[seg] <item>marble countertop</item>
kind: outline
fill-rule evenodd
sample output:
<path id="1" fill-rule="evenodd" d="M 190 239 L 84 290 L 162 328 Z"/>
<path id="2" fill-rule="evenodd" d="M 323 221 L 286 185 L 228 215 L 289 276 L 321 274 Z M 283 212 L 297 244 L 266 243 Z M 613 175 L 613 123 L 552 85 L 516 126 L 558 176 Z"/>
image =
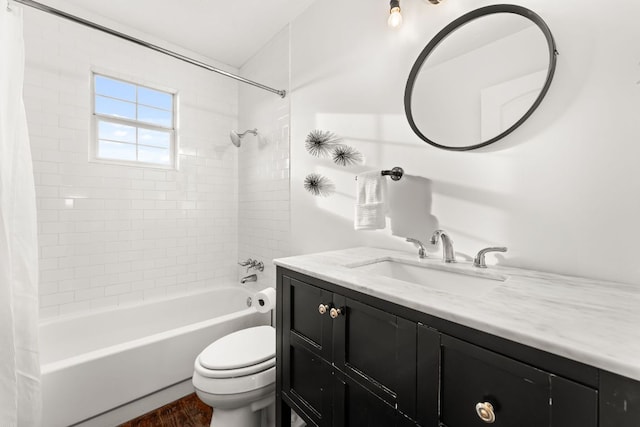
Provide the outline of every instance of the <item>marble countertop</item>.
<path id="1" fill-rule="evenodd" d="M 634 379 L 640 381 L 640 286 L 574 277 L 492 265 L 487 270 L 474 268 L 468 261 L 445 265 L 441 259 L 429 258 L 421 260 L 413 253 L 366 247 L 348 249 L 276 259 L 276 265 L 432 315 Z M 385 260 L 394 260 L 404 263 L 457 271 L 465 275 L 484 275 L 496 280 L 484 281 L 477 291 L 466 292 L 444 286 L 433 287 L 394 279 L 353 268 Z"/>

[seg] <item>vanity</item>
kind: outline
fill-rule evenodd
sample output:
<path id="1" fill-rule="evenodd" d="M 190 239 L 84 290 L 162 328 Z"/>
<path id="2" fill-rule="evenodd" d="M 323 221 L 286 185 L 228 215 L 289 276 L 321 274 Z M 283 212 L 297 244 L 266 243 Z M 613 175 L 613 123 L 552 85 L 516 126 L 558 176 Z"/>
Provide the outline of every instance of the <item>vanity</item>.
<path id="1" fill-rule="evenodd" d="M 419 254 L 364 247 L 277 259 L 277 351 L 276 416 L 279 427 L 289 426 L 289 410 L 294 410 L 312 427 L 370 426 L 394 427 L 469 427 L 491 425 L 506 427 L 640 427 L 640 286 L 608 282 L 495 266 L 483 269 L 466 262 L 446 263 L 439 259 L 418 257 L 426 253 L 421 243 L 408 238 L 420 247 Z M 404 109 L 409 126 L 420 139 L 436 148 L 455 152 L 479 149 L 505 138 L 533 115 L 550 88 L 559 54 L 551 31 L 540 15 L 519 5 L 498 4 L 475 9 L 450 22 L 427 43 L 410 70 L 405 88 Z M 433 236 L 443 238 L 444 260 L 453 261 L 456 255 L 442 232 Z M 390 2 L 392 12 L 400 2 Z M 479 253 L 477 266 L 484 264 Z"/>
<path id="2" fill-rule="evenodd" d="M 465 262 L 446 264 L 435 258 L 420 259 L 412 253 L 362 247 L 277 259 L 277 364 L 276 407 L 278 427 L 288 425 L 290 408 L 296 411 L 309 426 L 390 426 L 467 427 L 488 425 L 511 427 L 640 427 L 640 289 L 634 286 L 496 266 L 480 270 Z"/>

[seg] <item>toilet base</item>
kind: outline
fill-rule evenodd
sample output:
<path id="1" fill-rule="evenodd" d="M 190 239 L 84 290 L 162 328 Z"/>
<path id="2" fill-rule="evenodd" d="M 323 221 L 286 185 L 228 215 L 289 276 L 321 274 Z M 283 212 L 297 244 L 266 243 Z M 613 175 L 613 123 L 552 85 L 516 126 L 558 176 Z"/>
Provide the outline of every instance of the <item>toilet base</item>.
<path id="1" fill-rule="evenodd" d="M 240 426 L 253 427 L 261 427 L 262 411 L 252 411 L 250 406 L 240 407 L 242 408 L 230 409 L 214 409 L 210 427 L 236 427 Z"/>
<path id="2" fill-rule="evenodd" d="M 274 397 L 271 396 L 258 402 L 255 402 L 251 405 L 233 409 L 214 409 L 210 427 L 236 427 L 240 426 L 247 427 L 275 427 L 275 406 Z"/>
<path id="3" fill-rule="evenodd" d="M 235 395 L 216 395 L 205 392 L 196 388 L 196 393 L 199 399 L 208 405 L 214 408 L 211 427 L 275 427 L 275 416 L 269 416 L 269 412 L 274 413 L 274 411 L 269 411 L 270 406 L 275 408 L 275 383 L 266 387 L 248 392 Z"/>

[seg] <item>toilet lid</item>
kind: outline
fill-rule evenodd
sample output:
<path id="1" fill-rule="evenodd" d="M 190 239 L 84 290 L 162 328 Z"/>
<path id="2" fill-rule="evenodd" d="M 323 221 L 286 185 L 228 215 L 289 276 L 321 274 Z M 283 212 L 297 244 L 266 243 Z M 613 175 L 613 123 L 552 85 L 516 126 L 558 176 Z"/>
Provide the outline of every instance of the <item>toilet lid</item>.
<path id="1" fill-rule="evenodd" d="M 275 357 L 275 329 L 270 326 L 259 326 L 237 331 L 221 338 L 212 343 L 200 354 L 199 359 L 201 365 L 205 368 L 212 370 L 232 370 L 259 364 Z"/>

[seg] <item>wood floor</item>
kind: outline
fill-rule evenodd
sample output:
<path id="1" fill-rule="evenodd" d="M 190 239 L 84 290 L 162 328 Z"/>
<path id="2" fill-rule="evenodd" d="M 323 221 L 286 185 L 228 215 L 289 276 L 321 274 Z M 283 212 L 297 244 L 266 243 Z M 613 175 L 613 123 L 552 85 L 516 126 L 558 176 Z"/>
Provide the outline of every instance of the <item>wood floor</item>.
<path id="1" fill-rule="evenodd" d="M 200 401 L 194 393 L 139 417 L 123 424 L 117 427 L 209 427 L 212 415 L 212 409 Z"/>

